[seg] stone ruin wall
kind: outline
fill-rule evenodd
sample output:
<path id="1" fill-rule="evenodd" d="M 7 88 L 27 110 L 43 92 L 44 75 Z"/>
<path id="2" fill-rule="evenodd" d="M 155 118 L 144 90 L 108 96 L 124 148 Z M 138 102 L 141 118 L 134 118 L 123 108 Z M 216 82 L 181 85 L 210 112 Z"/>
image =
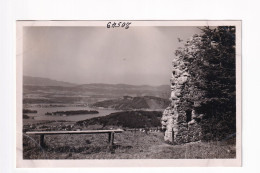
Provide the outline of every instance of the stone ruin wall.
<path id="1" fill-rule="evenodd" d="M 175 144 L 180 144 L 197 141 L 201 140 L 202 136 L 201 129 L 198 119 L 200 119 L 199 115 L 196 114 L 195 110 L 191 108 L 189 112 L 184 111 L 181 107 L 182 103 L 181 99 L 182 95 L 182 91 L 190 75 L 188 73 L 185 64 L 176 57 L 172 63 L 173 67 L 171 81 L 171 98 L 170 96 L 171 105 L 164 110 L 161 123 L 162 123 L 162 127 L 165 131 L 164 140 L 170 143 Z"/>

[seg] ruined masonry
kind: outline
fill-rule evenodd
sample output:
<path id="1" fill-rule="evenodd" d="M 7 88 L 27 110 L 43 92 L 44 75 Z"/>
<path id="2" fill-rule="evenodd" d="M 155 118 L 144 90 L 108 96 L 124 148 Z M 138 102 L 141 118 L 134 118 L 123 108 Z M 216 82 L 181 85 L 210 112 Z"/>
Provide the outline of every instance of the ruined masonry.
<path id="1" fill-rule="evenodd" d="M 201 139 L 202 135 L 201 130 L 199 123 L 200 117 L 202 115 L 197 115 L 194 109 L 184 111 L 180 106 L 182 103 L 181 99 L 182 95 L 182 90 L 185 84 L 188 80 L 190 75 L 188 73 L 184 63 L 177 58 L 179 57 L 175 57 L 172 63 L 173 67 L 171 81 L 171 98 L 170 96 L 171 105 L 164 110 L 163 115 L 161 121 L 163 130 L 165 130 L 164 140 L 170 143 L 175 144 L 180 144 L 197 141 Z"/>

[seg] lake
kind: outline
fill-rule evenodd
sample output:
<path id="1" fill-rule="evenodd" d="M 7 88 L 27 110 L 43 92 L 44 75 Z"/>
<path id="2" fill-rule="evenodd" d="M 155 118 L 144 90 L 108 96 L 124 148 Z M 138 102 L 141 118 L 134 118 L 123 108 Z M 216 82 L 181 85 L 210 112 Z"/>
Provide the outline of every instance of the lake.
<path id="1" fill-rule="evenodd" d="M 31 113 L 25 114 L 31 117 L 34 117 L 35 120 L 59 120 L 74 121 L 78 121 L 92 118 L 96 117 L 100 117 L 105 116 L 111 114 L 109 113 L 119 112 L 120 110 L 109 109 L 103 108 L 90 108 L 85 106 L 79 107 L 81 106 L 74 107 L 76 106 L 70 107 L 72 106 L 68 106 L 64 107 L 30 107 L 29 109 L 33 110 L 37 110 L 37 113 Z M 50 112 L 48 113 L 59 111 L 69 111 L 71 110 L 96 110 L 100 113 L 96 114 L 82 114 L 78 115 L 62 116 L 53 116 L 45 115 L 45 113 Z"/>

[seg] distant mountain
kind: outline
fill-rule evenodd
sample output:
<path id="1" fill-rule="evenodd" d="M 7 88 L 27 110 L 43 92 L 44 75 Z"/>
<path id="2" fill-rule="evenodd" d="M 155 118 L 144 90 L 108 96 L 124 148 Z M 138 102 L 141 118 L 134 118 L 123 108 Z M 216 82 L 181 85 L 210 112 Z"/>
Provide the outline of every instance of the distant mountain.
<path id="1" fill-rule="evenodd" d="M 76 85 L 68 82 L 59 81 L 46 78 L 36 77 L 27 76 L 23 76 L 23 83 L 24 85 L 41 86 L 56 86 L 71 87 Z"/>
<path id="2" fill-rule="evenodd" d="M 86 89 L 102 89 L 106 88 L 108 90 L 140 90 L 163 90 L 167 88 L 168 90 L 169 86 L 169 85 L 152 86 L 148 85 L 137 85 L 121 84 L 108 84 L 98 83 L 94 83 L 92 84 L 88 84 L 78 85 L 77 88 Z"/>
<path id="3" fill-rule="evenodd" d="M 106 84 L 98 83 L 78 85 L 72 83 L 54 80 L 46 78 L 23 76 L 23 85 L 24 103 L 77 103 L 92 104 L 101 101 L 114 99 L 121 98 L 124 96 L 139 97 L 147 96 L 151 96 L 163 98 L 168 100 L 170 93 L 170 85 L 153 86 L 145 85 L 140 85 L 118 84 Z"/>
<path id="4" fill-rule="evenodd" d="M 165 109 L 168 105 L 169 107 L 170 101 L 167 99 L 160 98 L 158 97 L 150 96 L 136 97 L 124 96 L 124 97 L 119 99 L 107 100 L 95 103 L 91 106 L 99 107 L 110 108 L 122 110 L 141 109 Z"/>
<path id="5" fill-rule="evenodd" d="M 119 84 L 85 84 L 83 85 L 79 85 L 74 88 L 75 89 L 78 91 L 85 92 L 100 93 L 98 94 L 105 95 L 113 95 L 118 97 L 122 97 L 127 95 L 130 96 L 136 97 L 137 96 L 153 96 L 165 98 L 169 98 L 170 94 L 170 85 L 153 86 L 145 85 L 139 85 Z"/>

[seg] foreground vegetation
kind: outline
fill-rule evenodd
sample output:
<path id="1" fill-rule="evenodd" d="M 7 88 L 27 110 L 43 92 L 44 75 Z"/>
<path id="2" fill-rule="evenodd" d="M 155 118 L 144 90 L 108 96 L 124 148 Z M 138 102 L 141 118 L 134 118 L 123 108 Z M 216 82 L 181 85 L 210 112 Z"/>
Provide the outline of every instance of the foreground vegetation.
<path id="1" fill-rule="evenodd" d="M 232 137 L 224 141 L 212 142 L 201 142 L 189 143 L 181 145 L 173 145 L 165 143 L 163 137 L 163 132 L 158 131 L 146 132 L 138 130 L 136 131 L 131 131 L 127 128 L 123 133 L 115 135 L 115 144 L 111 149 L 108 145 L 108 134 L 82 135 L 46 135 L 45 140 L 46 148 L 40 148 L 39 143 L 39 136 L 35 135 L 31 135 L 29 136 L 24 133 L 23 138 L 23 155 L 24 159 L 186 159 L 228 158 L 235 158 L 236 154 L 235 143 L 235 138 Z M 43 121 L 31 126 L 28 124 L 24 126 L 27 128 L 33 128 L 38 127 L 47 130 L 72 130 L 105 129 L 116 129 L 119 127 L 109 125 L 105 126 L 96 124 L 83 127 L 67 121 L 60 122 L 52 121 Z M 40 130 L 38 129 L 30 129 L 29 131 Z"/>
<path id="2" fill-rule="evenodd" d="M 233 158 L 236 156 L 235 141 L 235 136 L 232 136 L 228 139 L 224 141 L 212 142 L 201 142 L 189 143 L 181 145 L 173 145 L 165 143 L 164 138 L 164 133 L 159 131 L 161 112 L 159 111 L 126 111 L 122 112 L 118 112 L 102 117 L 94 118 L 87 120 L 75 122 L 69 121 L 51 121 L 24 119 L 23 124 L 23 155 L 24 159 L 183 159 L 187 158 L 192 159 L 221 158 Z M 108 134 L 78 135 L 46 135 L 44 141 L 45 139 L 46 148 L 40 148 L 39 143 L 40 137 L 36 135 L 26 135 L 25 131 L 49 131 L 84 130 L 107 129 L 117 129 L 120 128 L 125 129 L 124 133 L 115 134 L 115 144 L 112 148 L 108 146 Z M 157 126 L 157 130 L 148 130 L 151 129 L 156 129 Z"/>
<path id="3" fill-rule="evenodd" d="M 115 134 L 115 144 L 111 151 L 107 142 L 108 138 L 107 134 L 91 135 L 51 135 L 45 137 L 46 148 L 44 149 L 40 148 L 38 144 L 39 138 L 38 136 L 24 136 L 23 146 L 24 148 L 24 159 L 196 159 L 219 158 L 234 158 L 236 157 L 234 140 L 218 142 L 198 142 L 181 145 L 171 145 L 164 142 L 162 132 L 149 132 L 148 134 L 138 131 L 134 132 L 126 131 L 121 134 Z"/>

